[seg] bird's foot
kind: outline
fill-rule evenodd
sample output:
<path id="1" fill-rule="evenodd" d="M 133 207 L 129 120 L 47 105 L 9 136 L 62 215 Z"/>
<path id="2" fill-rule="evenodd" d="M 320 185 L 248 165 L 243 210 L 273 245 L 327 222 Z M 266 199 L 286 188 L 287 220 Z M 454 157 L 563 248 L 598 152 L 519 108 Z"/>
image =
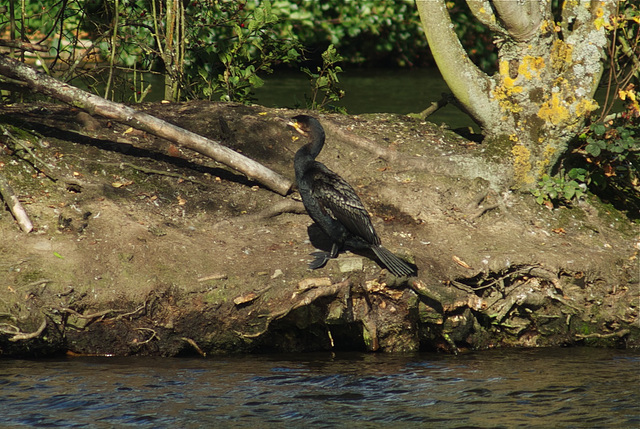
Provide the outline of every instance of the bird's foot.
<path id="1" fill-rule="evenodd" d="M 331 255 L 329 252 L 319 251 L 318 252 L 314 252 L 309 255 L 314 256 L 315 259 L 309 263 L 309 268 L 312 269 L 317 269 L 322 267 L 327 263 L 330 258 L 331 260 Z"/>

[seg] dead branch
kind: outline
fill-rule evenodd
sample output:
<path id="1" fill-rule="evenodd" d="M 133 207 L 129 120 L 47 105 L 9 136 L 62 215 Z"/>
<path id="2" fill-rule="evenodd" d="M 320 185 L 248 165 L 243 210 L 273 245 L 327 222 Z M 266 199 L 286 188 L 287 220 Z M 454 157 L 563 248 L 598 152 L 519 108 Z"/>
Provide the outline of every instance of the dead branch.
<path id="1" fill-rule="evenodd" d="M 142 342 L 136 343 L 134 344 L 141 345 L 146 344 L 153 340 L 155 338 L 159 340 L 159 338 L 156 331 L 152 329 L 148 328 L 136 328 L 136 330 L 141 331 L 145 331 L 150 332 L 150 334 L 149 338 Z"/>
<path id="2" fill-rule="evenodd" d="M 429 116 L 447 105 L 455 99 L 451 93 L 441 93 L 441 99 L 437 101 L 432 102 L 430 106 L 418 114 L 414 115 L 424 120 Z"/>
<path id="3" fill-rule="evenodd" d="M 42 333 L 46 327 L 47 323 L 46 322 L 46 318 L 45 318 L 40 326 L 37 331 L 30 333 L 19 333 L 8 339 L 10 341 L 14 342 L 22 340 L 26 340 L 39 337 Z"/>
<path id="4" fill-rule="evenodd" d="M 201 356 L 206 357 L 206 353 L 202 351 L 202 350 L 193 339 L 185 337 L 180 338 L 185 341 L 191 345 Z"/>
<path id="5" fill-rule="evenodd" d="M 41 172 L 53 181 L 55 182 L 59 180 L 52 172 L 52 167 L 35 154 L 30 147 L 18 138 L 14 136 L 8 128 L 0 125 L 0 129 L 2 132 L 16 147 L 12 148 L 17 156 L 30 164 L 35 169 Z M 26 156 L 21 154 L 22 151 L 24 151 L 33 158 L 29 160 Z"/>
<path id="6" fill-rule="evenodd" d="M 7 205 L 10 211 L 23 231 L 27 233 L 31 232 L 33 229 L 33 225 L 22 205 L 19 201 L 6 178 L 0 173 L 0 195 Z"/>
<path id="7" fill-rule="evenodd" d="M 50 47 L 30 43 L 17 40 L 12 40 L 0 39 L 0 46 L 3 46 L 20 50 L 32 52 L 37 52 L 35 51 L 44 52 L 48 52 Z"/>
<path id="8" fill-rule="evenodd" d="M 599 338 L 604 339 L 618 337 L 620 338 L 630 333 L 630 329 L 623 329 L 619 331 L 606 334 L 595 333 L 587 334 L 576 334 L 576 338 L 581 339 Z"/>
<path id="9" fill-rule="evenodd" d="M 94 313 L 87 314 L 83 314 L 76 311 L 70 308 L 64 307 L 54 307 L 53 309 L 61 313 L 65 313 L 70 314 L 82 319 L 86 319 L 91 320 L 103 317 L 111 313 L 116 313 L 124 311 L 120 310 L 109 309 Z"/>
<path id="10" fill-rule="evenodd" d="M 284 213 L 293 213 L 302 214 L 306 213 L 306 210 L 301 202 L 289 199 L 285 199 L 257 213 L 243 217 L 243 220 L 248 222 L 271 218 Z"/>
<path id="11" fill-rule="evenodd" d="M 104 162 L 103 165 L 116 165 L 123 169 L 124 167 L 128 167 L 146 174 L 151 175 L 153 174 L 158 175 L 177 178 L 186 181 L 205 186 L 209 186 L 209 184 L 205 182 L 184 175 L 179 173 L 168 171 L 153 169 L 141 166 L 136 165 L 131 163 L 125 162 L 114 163 Z"/>
<path id="12" fill-rule="evenodd" d="M 121 104 L 112 102 L 76 88 L 45 75 L 37 73 L 33 68 L 5 56 L 0 56 L 0 74 L 23 81 L 33 90 L 85 110 L 91 114 L 97 114 L 171 141 L 177 144 L 200 153 L 243 173 L 248 177 L 259 182 L 268 188 L 282 195 L 287 195 L 292 185 L 291 181 L 259 163 L 236 152 L 216 142 L 152 116 Z"/>

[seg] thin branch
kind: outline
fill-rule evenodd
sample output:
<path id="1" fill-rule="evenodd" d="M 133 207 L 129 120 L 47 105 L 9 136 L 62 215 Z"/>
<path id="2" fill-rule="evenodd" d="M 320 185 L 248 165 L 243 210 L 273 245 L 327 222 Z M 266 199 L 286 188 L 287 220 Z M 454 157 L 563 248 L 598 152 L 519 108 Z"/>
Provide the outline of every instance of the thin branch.
<path id="1" fill-rule="evenodd" d="M 46 322 L 46 318 L 45 318 L 40 326 L 37 331 L 30 333 L 20 333 L 13 336 L 8 340 L 14 342 L 22 340 L 26 340 L 39 337 L 42 333 L 46 327 L 47 323 Z"/>
<path id="2" fill-rule="evenodd" d="M 31 43 L 19 41 L 20 40 L 10 40 L 0 39 L 0 46 L 4 46 L 25 51 L 33 52 L 37 51 L 44 52 L 48 52 L 49 48 L 46 46 L 39 45 Z"/>

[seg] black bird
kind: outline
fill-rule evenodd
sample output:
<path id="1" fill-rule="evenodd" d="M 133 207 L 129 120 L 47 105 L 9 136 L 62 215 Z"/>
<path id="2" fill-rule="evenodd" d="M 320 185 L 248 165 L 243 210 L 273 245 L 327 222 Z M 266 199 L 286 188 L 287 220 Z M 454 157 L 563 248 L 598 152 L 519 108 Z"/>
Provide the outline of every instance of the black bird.
<path id="1" fill-rule="evenodd" d="M 289 123 L 296 131 L 309 138 L 310 142 L 301 147 L 296 153 L 294 161 L 296 181 L 305 207 L 309 215 L 321 228 L 332 241 L 331 252 L 318 251 L 311 254 L 316 258 L 308 265 L 312 270 L 324 266 L 329 259 L 337 257 L 339 251 L 345 246 L 358 250 L 371 249 L 384 265 L 396 276 L 401 277 L 415 274 L 415 270 L 404 261 L 382 246 L 379 238 L 374 229 L 367 211 L 354 190 L 345 180 L 315 159 L 323 148 L 325 140 L 325 132 L 317 119 L 306 115 L 298 115 Z"/>

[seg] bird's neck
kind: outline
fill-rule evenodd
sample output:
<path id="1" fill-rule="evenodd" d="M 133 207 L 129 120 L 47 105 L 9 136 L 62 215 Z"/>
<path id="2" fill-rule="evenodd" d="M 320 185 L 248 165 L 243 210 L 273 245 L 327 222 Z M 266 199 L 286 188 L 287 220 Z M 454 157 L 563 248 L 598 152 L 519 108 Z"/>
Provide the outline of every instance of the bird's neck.
<path id="1" fill-rule="evenodd" d="M 314 160 L 318 156 L 322 149 L 324 145 L 325 141 L 325 132 L 321 129 L 319 130 L 313 130 L 316 131 L 312 134 L 312 138 L 311 142 L 303 146 L 304 149 L 305 147 L 307 152 Z"/>
<path id="2" fill-rule="evenodd" d="M 295 172 L 297 177 L 301 177 L 311 166 L 322 149 L 324 142 L 324 133 L 320 136 L 315 136 L 312 141 L 301 147 L 296 153 L 294 161 Z"/>

